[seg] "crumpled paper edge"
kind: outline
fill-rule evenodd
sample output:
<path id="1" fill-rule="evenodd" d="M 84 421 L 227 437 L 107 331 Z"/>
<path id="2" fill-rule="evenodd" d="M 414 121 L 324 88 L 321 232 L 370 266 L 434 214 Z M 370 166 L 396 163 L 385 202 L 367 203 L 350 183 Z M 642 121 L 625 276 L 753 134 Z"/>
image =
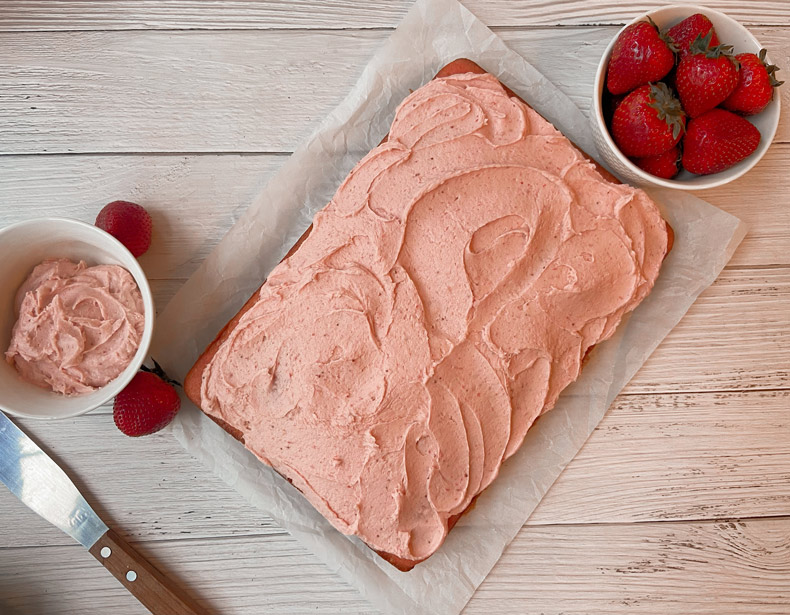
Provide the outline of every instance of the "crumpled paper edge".
<path id="1" fill-rule="evenodd" d="M 517 454 L 505 464 L 497 480 L 479 497 L 474 510 L 463 516 L 439 552 L 409 573 L 400 573 L 356 539 L 341 536 L 296 490 L 188 402 L 171 428 L 181 445 L 253 504 L 264 510 L 329 567 L 385 613 L 458 614 L 560 473 L 581 447 L 622 388 L 699 295 L 715 279 L 746 232 L 739 220 L 690 195 L 671 191 L 653 193 L 676 232 L 691 226 L 701 233 L 679 233 L 653 292 L 611 339 L 597 347 L 581 378 L 564 392 L 556 408 L 540 419 Z M 160 316 L 153 354 L 174 374 L 182 377 L 215 334 L 238 310 L 309 224 L 315 212 L 326 204 L 346 174 L 387 133 L 396 106 L 410 91 L 428 81 L 441 66 L 458 57 L 469 57 L 494 74 L 589 154 L 596 151 L 587 119 L 556 87 L 455 0 L 418 0 L 388 41 L 377 52 L 350 93 L 285 164 Z M 722 242 L 712 252 L 706 249 L 712 236 Z M 674 309 L 666 310 L 667 299 Z"/>

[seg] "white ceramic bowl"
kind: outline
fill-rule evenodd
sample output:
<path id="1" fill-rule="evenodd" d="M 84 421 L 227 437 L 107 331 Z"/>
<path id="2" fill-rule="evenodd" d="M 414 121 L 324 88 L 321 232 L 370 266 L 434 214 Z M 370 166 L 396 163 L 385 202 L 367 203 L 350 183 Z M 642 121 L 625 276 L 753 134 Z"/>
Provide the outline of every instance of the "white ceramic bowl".
<path id="1" fill-rule="evenodd" d="M 721 42 L 733 45 L 735 53 L 749 52 L 758 53 L 762 46 L 749 31 L 737 21 L 718 11 L 697 5 L 671 5 L 641 15 L 622 28 L 608 45 L 600 60 L 594 83 L 592 113 L 593 132 L 598 151 L 610 168 L 623 179 L 639 185 L 653 185 L 690 190 L 706 189 L 726 184 L 741 176 L 757 164 L 769 147 L 777 130 L 780 112 L 780 95 L 776 91 L 771 103 L 760 114 L 746 118 L 761 132 L 761 141 L 755 152 L 737 164 L 724 171 L 709 175 L 695 175 L 684 170 L 672 180 L 659 178 L 643 171 L 622 154 L 615 144 L 605 124 L 602 106 L 602 99 L 610 55 L 615 42 L 625 28 L 649 16 L 662 31 L 694 13 L 703 13 L 709 17 Z"/>
<path id="2" fill-rule="evenodd" d="M 140 346 L 132 361 L 118 377 L 103 387 L 87 395 L 67 397 L 36 386 L 21 379 L 12 365 L 0 354 L 0 409 L 15 416 L 30 418 L 67 418 L 85 413 L 107 402 L 123 389 L 133 377 L 147 356 L 154 328 L 154 304 L 146 276 L 135 258 L 118 240 L 99 228 L 76 220 L 60 218 L 39 218 L 15 224 L 0 230 L 0 344 L 1 354 L 9 347 L 11 333 L 16 317 L 14 310 L 14 299 L 18 289 L 34 267 L 46 259 L 62 257 L 76 261 L 83 260 L 89 265 L 116 264 L 123 266 L 132 274 L 142 294 L 145 320 L 144 330 Z"/>

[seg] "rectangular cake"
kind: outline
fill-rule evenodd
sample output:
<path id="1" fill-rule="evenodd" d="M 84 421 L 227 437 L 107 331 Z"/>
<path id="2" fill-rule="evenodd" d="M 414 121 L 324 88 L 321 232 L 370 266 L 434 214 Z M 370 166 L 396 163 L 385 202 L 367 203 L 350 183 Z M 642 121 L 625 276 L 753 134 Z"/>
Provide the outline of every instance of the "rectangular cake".
<path id="1" fill-rule="evenodd" d="M 195 363 L 184 382 L 187 395 L 208 415 L 295 486 L 340 532 L 357 536 L 396 567 L 406 571 L 437 550 L 460 515 L 496 477 L 504 461 L 516 452 L 536 418 L 553 407 L 563 389 L 577 378 L 589 349 L 611 336 L 624 315 L 635 308 L 651 290 L 673 238 L 655 203 L 643 191 L 615 182 L 542 117 L 473 62 L 458 59 L 399 105 L 387 139 L 356 165 L 306 233 Z"/>

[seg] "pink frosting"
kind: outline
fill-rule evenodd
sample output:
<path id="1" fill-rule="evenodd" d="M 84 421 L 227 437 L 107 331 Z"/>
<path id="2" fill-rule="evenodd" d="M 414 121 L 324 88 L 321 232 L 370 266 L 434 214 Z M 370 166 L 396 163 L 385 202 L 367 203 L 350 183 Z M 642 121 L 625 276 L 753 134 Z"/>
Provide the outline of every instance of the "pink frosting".
<path id="1" fill-rule="evenodd" d="M 139 347 L 144 327 L 144 309 L 141 293 L 132 275 L 125 268 L 115 265 L 87 266 L 85 262 L 75 263 L 66 259 L 46 260 L 36 267 L 17 292 L 15 305 L 18 315 L 6 357 L 24 379 L 36 385 L 69 396 L 87 394 L 115 379 L 130 363 Z"/>
<path id="2" fill-rule="evenodd" d="M 470 73 L 435 80 L 411 94 L 398 108 L 387 142 L 372 150 L 351 172 L 329 204 L 315 216 L 312 232 L 297 251 L 273 270 L 256 303 L 247 311 L 204 369 L 201 392 L 202 408 L 241 431 L 248 448 L 290 480 L 339 531 L 360 536 L 371 547 L 414 561 L 430 556 L 446 538 L 449 518 L 463 511 L 497 475 L 503 462 L 518 449 L 531 425 L 578 376 L 587 349 L 610 336 L 625 313 L 633 309 L 650 291 L 667 250 L 667 228 L 655 204 L 640 190 L 607 181 L 553 125 L 517 99 L 509 97 L 495 77 Z"/>

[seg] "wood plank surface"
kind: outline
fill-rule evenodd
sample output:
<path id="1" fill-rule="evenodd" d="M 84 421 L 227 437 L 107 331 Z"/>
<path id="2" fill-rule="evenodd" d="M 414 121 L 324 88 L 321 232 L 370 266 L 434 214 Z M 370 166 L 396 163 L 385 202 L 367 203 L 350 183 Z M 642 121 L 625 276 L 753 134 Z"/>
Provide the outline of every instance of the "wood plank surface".
<path id="1" fill-rule="evenodd" d="M 745 222 L 748 227 L 748 233 L 729 263 L 730 267 L 790 265 L 790 210 L 784 197 L 788 189 L 785 178 L 790 177 L 790 145 L 786 143 L 774 143 L 760 162 L 745 176 L 729 185 L 697 192 L 697 196 L 736 216 Z"/>
<path id="2" fill-rule="evenodd" d="M 695 520 L 782 515 L 790 511 L 790 390 L 772 392 L 641 395 L 621 395 L 575 459 L 557 481 L 527 523 L 531 525 Z M 55 458 L 61 461 L 103 517 L 135 540 L 186 539 L 284 533 L 266 514 L 250 506 L 236 493 L 190 457 L 165 432 L 143 439 L 128 439 L 115 430 L 108 406 L 87 416 L 51 423 L 20 421 Z M 6 525 L 17 529 L 3 538 L 2 547 L 69 545 L 71 540 L 6 493 L 0 493 L 0 511 Z"/>
<path id="3" fill-rule="evenodd" d="M 0 224 L 5 225 L 26 216 L 66 216 L 92 222 L 103 205 L 114 199 L 128 199 L 142 203 L 155 214 L 155 233 L 166 227 L 167 232 L 155 237 L 151 251 L 141 261 L 150 278 L 187 278 L 210 252 L 229 227 L 252 201 L 284 160 L 285 154 L 142 155 L 80 155 L 0 156 Z M 790 265 L 790 209 L 783 198 L 776 198 L 781 192 L 780 178 L 790 175 L 790 143 L 775 143 L 760 164 L 745 177 L 729 185 L 699 192 L 700 197 L 743 220 L 749 226 L 749 232 L 729 264 L 733 266 L 761 266 Z M 749 194 L 747 199 L 737 186 L 748 186 Z"/>
<path id="4" fill-rule="evenodd" d="M 465 611 L 465 615 L 496 613 L 558 615 L 583 614 L 658 614 L 711 615 L 786 614 L 790 609 L 790 519 L 781 518 L 719 522 L 525 527 L 506 551 L 492 575 L 483 583 Z"/>
<path id="5" fill-rule="evenodd" d="M 263 513 L 247 504 L 242 497 L 184 451 L 169 433 L 158 433 L 146 438 L 132 439 L 121 434 L 115 426 L 108 406 L 101 413 L 55 422 L 18 421 L 46 452 L 62 463 L 75 483 L 105 522 L 132 539 L 191 539 L 254 534 L 283 534 L 284 530 Z M 15 527 L 14 533 L 3 533 L 1 546 L 17 547 L 73 544 L 69 537 L 33 513 L 9 493 L 0 491 L 0 508 L 4 515 L 4 527 Z"/>
<path id="6" fill-rule="evenodd" d="M 790 269 L 782 267 L 761 269 L 726 269 L 719 277 L 699 298 L 681 321 L 662 342 L 625 389 L 626 393 L 709 391 L 788 388 L 790 382 Z"/>
<path id="7" fill-rule="evenodd" d="M 729 265 L 649 359 L 542 502 L 464 612 L 543 615 L 631 614 L 782 615 L 790 613 L 790 212 L 790 121 L 784 112 L 775 143 L 759 166 L 736 182 L 697 194 L 748 223 L 749 233 Z M 0 0 L 0 227 L 33 216 L 69 216 L 90 222 L 107 201 L 124 198 L 142 203 L 154 214 L 153 249 L 141 259 L 160 310 L 202 261 L 293 150 L 350 90 L 368 60 L 409 8 L 412 0 L 273 0 L 266 2 L 171 0 Z M 377 612 L 267 517 L 184 452 L 168 433 L 130 440 L 114 429 L 110 405 L 82 417 L 56 422 L 19 421 L 66 468 L 99 512 L 143 553 L 193 591 L 212 613 L 372 614 Z M 0 614 L 9 615 L 91 614 L 142 615 L 145 611 L 88 553 L 0 488 Z M 666 2 L 465 0 L 466 5 L 587 112 L 598 58 L 622 22 Z M 790 71 L 790 5 L 782 0 L 715 0 L 705 3 L 745 22 L 784 71 Z M 790 89 L 779 90 L 788 109 Z"/>
<path id="8" fill-rule="evenodd" d="M 92 32 L 0 33 L 0 153 L 199 152 L 291 152 L 348 93 L 370 57 L 392 31 L 388 30 L 350 31 L 272 31 L 166 32 L 146 31 Z M 586 29 L 581 46 L 578 29 L 500 30 L 502 38 L 550 78 L 584 110 L 588 109 L 597 62 L 617 28 L 603 27 Z M 790 70 L 790 40 L 785 29 L 771 26 L 752 29 L 759 40 L 771 49 L 774 60 Z M 790 142 L 790 123 L 785 113 L 775 141 Z M 783 88 L 783 100 L 790 105 L 790 88 Z"/>
<path id="9" fill-rule="evenodd" d="M 503 615 L 633 614 L 680 613 L 687 615 L 778 615 L 790 612 L 790 518 L 721 521 L 524 527 L 464 611 L 467 615 L 495 613 Z M 355 591 L 337 579 L 286 534 L 196 541 L 183 540 L 154 542 L 134 545 L 176 577 L 185 581 L 206 606 L 221 605 L 223 615 L 335 613 L 375 614 Z M 4 615 L 111 613 L 115 615 L 142 615 L 144 611 L 79 545 L 0 550 L 0 593 Z"/>
<path id="10" fill-rule="evenodd" d="M 128 156 L 0 156 L 0 227 L 27 217 L 54 216 L 70 217 L 93 223 L 102 206 L 115 199 L 131 200 L 145 206 L 152 214 L 154 231 L 151 248 L 139 261 L 151 280 L 184 280 L 189 277 L 263 188 L 270 177 L 286 158 L 280 155 L 254 156 L 230 154 L 220 156 L 149 155 Z M 172 293 L 167 297 L 156 295 L 156 305 L 162 310 Z"/>
<path id="11" fill-rule="evenodd" d="M 20 219 L 20 212 L 33 212 L 37 215 L 70 216 L 92 223 L 98 210 L 108 201 L 122 197 L 140 202 L 152 211 L 156 230 L 152 249 L 140 261 L 150 279 L 163 282 L 156 289 L 156 303 L 160 310 L 178 287 L 198 266 L 282 162 L 283 156 L 159 156 L 0 156 L 0 225 Z M 790 378 L 790 269 L 775 267 L 790 258 L 790 211 L 783 199 L 776 199 L 769 178 L 790 160 L 790 144 L 774 146 L 764 164 L 743 180 L 755 186 L 748 200 L 730 186 L 705 192 L 704 197 L 748 222 L 751 230 L 733 263 L 702 296 L 635 377 L 626 391 L 633 393 L 788 388 Z"/>
<path id="12" fill-rule="evenodd" d="M 132 545 L 153 563 L 176 580 L 209 612 L 225 615 L 284 613 L 291 615 L 353 613 L 357 615 L 373 615 L 377 613 L 354 589 L 345 584 L 286 533 L 273 536 L 252 536 L 239 539 L 227 538 L 207 539 L 202 541 L 176 540 Z M 0 612 L 4 615 L 145 615 L 149 613 L 132 596 L 79 545 L 70 545 L 0 550 Z"/>
<path id="13" fill-rule="evenodd" d="M 140 260 L 150 278 L 186 279 L 210 252 L 231 225 L 253 200 L 285 159 L 286 154 L 122 155 L 75 155 L 0 156 L 0 225 L 35 216 L 65 216 L 92 222 L 103 205 L 114 199 L 126 199 L 139 202 L 151 210 L 155 219 L 155 235 L 151 251 Z M 760 164 L 745 177 L 729 185 L 699 192 L 700 197 L 742 219 L 749 227 L 748 234 L 730 262 L 731 266 L 750 267 L 790 265 L 790 208 L 779 195 L 782 189 L 779 179 L 790 175 L 790 143 L 775 143 Z M 748 187 L 748 198 L 738 189 L 739 185 Z"/>
<path id="14" fill-rule="evenodd" d="M 790 391 L 646 395 L 620 395 L 588 441 L 550 490 L 529 520 L 528 525 L 567 523 L 613 523 L 670 520 L 687 520 L 788 515 L 790 507 Z"/>
<path id="15" fill-rule="evenodd" d="M 384 28 L 391 27 L 405 15 L 413 0 L 368 0 L 362 3 L 351 0 L 299 0 L 298 10 L 294 10 L 294 2 L 287 0 L 271 0 L 267 2 L 223 1 L 180 1 L 157 2 L 149 0 L 118 1 L 108 0 L 53 1 L 49 0 L 3 0 L 0 4 L 0 31 L 162 29 L 211 29 Z M 631 2 L 572 0 L 563 3 L 528 0 L 466 0 L 465 5 L 485 23 L 491 26 L 522 27 L 536 25 L 577 25 L 622 24 L 640 13 L 667 5 L 661 0 Z M 723 11 L 745 24 L 787 25 L 784 1 L 778 0 L 741 2 L 737 0 L 706 0 L 707 7 Z"/>

